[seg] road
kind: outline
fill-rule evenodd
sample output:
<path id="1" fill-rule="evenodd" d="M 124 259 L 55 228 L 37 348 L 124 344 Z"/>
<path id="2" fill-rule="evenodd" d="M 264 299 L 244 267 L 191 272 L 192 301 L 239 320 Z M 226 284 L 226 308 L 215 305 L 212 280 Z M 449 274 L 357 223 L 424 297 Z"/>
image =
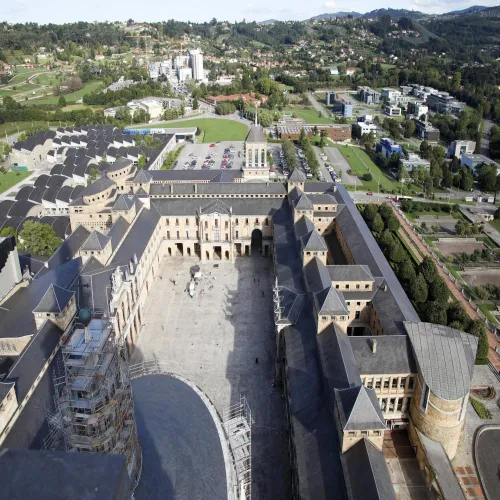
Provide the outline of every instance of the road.
<path id="1" fill-rule="evenodd" d="M 488 119 L 484 119 L 484 123 L 483 132 L 481 139 L 481 154 L 486 155 L 484 156 L 489 156 L 489 137 L 492 126 L 494 125 L 492 121 Z"/>
<path id="2" fill-rule="evenodd" d="M 318 111 L 326 118 L 331 118 L 330 114 L 325 110 L 323 106 L 317 101 L 315 97 L 312 93 L 308 93 L 307 95 L 309 100 L 314 108 Z"/>

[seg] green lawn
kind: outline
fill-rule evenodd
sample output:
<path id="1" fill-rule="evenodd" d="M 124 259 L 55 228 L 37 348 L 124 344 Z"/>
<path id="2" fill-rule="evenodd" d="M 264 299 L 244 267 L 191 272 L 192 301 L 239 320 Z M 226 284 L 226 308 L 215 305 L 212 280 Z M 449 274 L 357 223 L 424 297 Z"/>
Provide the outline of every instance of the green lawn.
<path id="1" fill-rule="evenodd" d="M 298 117 L 303 118 L 307 123 L 314 124 L 329 124 L 333 123 L 333 120 L 329 118 L 325 118 L 324 116 L 319 117 L 319 111 L 312 107 L 300 107 L 296 108 L 294 107 L 283 110 L 286 112 L 290 112 Z"/>
<path id="2" fill-rule="evenodd" d="M 367 172 L 371 173 L 373 178 L 372 181 L 367 181 L 361 180 L 365 188 L 372 191 L 378 191 L 378 182 L 380 182 L 380 188 L 385 191 L 400 190 L 400 185 L 393 178 L 381 170 L 370 158 L 364 151 L 358 148 L 336 145 L 337 148 L 348 162 L 355 175 L 360 177 Z"/>
<path id="3" fill-rule="evenodd" d="M 0 193 L 4 192 L 23 180 L 27 177 L 33 172 L 8 172 L 0 175 Z"/>
<path id="4" fill-rule="evenodd" d="M 494 221 L 490 221 L 489 224 L 498 231 L 500 231 L 500 220 L 492 220 Z"/>
<path id="5" fill-rule="evenodd" d="M 77 91 L 72 93 L 64 94 L 66 102 L 70 103 L 75 102 L 81 98 L 85 95 L 97 89 L 102 86 L 102 82 L 98 81 L 92 81 L 84 84 L 83 88 Z M 54 95 L 41 98 L 33 99 L 26 101 L 25 105 L 48 104 L 58 104 L 59 96 L 52 96 Z"/>
<path id="6" fill-rule="evenodd" d="M 12 85 L 26 81 L 33 74 L 46 72 L 49 71 L 43 68 L 28 68 L 30 69 L 22 68 L 18 68 L 20 69 L 16 69 L 17 74 L 8 82 L 8 85 Z"/>
<path id="7" fill-rule="evenodd" d="M 59 83 L 60 79 L 56 77 L 56 73 L 55 71 L 53 72 L 49 72 L 38 75 L 37 77 L 33 79 L 33 82 L 42 85 L 55 85 Z"/>
<path id="8" fill-rule="evenodd" d="M 170 121 L 152 126 L 144 126 L 139 128 L 182 128 L 197 127 L 202 131 L 198 141 L 207 143 L 219 141 L 244 141 L 248 132 L 247 126 L 243 123 L 227 119 L 205 118 L 181 121 Z"/>

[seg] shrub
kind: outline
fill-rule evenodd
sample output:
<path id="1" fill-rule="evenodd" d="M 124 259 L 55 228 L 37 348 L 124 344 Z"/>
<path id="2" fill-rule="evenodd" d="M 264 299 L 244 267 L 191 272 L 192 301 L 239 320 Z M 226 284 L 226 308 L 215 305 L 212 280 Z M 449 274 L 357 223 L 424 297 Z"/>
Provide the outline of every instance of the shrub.
<path id="1" fill-rule="evenodd" d="M 362 179 L 367 182 L 372 181 L 373 178 L 371 173 L 365 173 L 364 175 L 363 173 Z"/>
<path id="2" fill-rule="evenodd" d="M 472 405 L 478 416 L 482 419 L 491 419 L 492 415 L 490 411 L 486 408 L 484 404 L 477 400 L 471 397 L 470 396 L 470 401 Z"/>

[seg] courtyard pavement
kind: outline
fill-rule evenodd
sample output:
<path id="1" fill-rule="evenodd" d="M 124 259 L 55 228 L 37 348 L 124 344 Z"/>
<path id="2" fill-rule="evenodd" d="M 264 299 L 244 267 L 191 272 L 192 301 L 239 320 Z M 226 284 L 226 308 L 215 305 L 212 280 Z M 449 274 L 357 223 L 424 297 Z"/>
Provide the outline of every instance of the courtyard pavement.
<path id="1" fill-rule="evenodd" d="M 223 159 L 224 149 L 232 146 L 235 151 L 234 156 L 232 170 L 235 171 L 239 171 L 243 165 L 244 157 L 244 151 L 243 142 L 239 141 L 225 141 L 218 143 L 213 143 L 215 147 L 210 147 L 210 143 L 199 143 L 195 144 L 185 143 L 182 151 L 179 156 L 175 170 L 183 170 L 186 162 L 190 163 L 196 158 L 196 165 L 195 170 L 201 170 L 201 167 L 205 159 L 208 154 L 215 154 L 212 158 L 215 162 L 211 170 L 217 172 L 224 170 L 220 168 Z M 240 157 L 238 157 L 238 152 L 240 152 Z"/>
<path id="2" fill-rule="evenodd" d="M 286 451 L 285 418 L 284 404 L 279 391 L 273 388 L 274 375 L 275 341 L 273 321 L 272 280 L 272 261 L 257 254 L 237 259 L 235 263 L 225 262 L 200 263 L 199 259 L 178 257 L 165 259 L 157 276 L 144 310 L 144 322 L 132 360 L 132 364 L 155 357 L 173 372 L 197 384 L 208 396 L 221 414 L 226 407 L 239 401 L 240 395 L 247 398 L 254 420 L 252 431 L 252 499 L 287 499 L 291 497 L 289 461 Z M 202 279 L 192 299 L 185 289 L 190 279 L 190 267 L 195 264 L 201 265 Z M 155 398 L 165 397 L 159 392 Z"/>

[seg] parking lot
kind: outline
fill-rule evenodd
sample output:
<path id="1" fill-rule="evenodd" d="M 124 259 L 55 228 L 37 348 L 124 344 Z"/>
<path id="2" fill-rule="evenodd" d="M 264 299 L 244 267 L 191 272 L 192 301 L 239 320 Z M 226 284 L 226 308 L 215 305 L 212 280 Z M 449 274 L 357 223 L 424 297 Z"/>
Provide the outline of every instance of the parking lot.
<path id="1" fill-rule="evenodd" d="M 244 159 L 244 143 L 237 141 L 230 142 L 225 140 L 224 142 L 208 144 L 209 143 L 197 144 L 186 143 L 177 161 L 175 169 L 179 170 L 186 169 L 194 169 L 198 170 L 203 169 L 203 165 L 206 159 L 205 168 L 209 168 L 212 170 L 230 169 L 235 170 L 240 170 L 243 165 Z M 224 159 L 225 151 L 228 153 Z M 220 166 L 225 162 L 225 167 Z M 234 158 L 229 158 L 231 154 Z"/>

